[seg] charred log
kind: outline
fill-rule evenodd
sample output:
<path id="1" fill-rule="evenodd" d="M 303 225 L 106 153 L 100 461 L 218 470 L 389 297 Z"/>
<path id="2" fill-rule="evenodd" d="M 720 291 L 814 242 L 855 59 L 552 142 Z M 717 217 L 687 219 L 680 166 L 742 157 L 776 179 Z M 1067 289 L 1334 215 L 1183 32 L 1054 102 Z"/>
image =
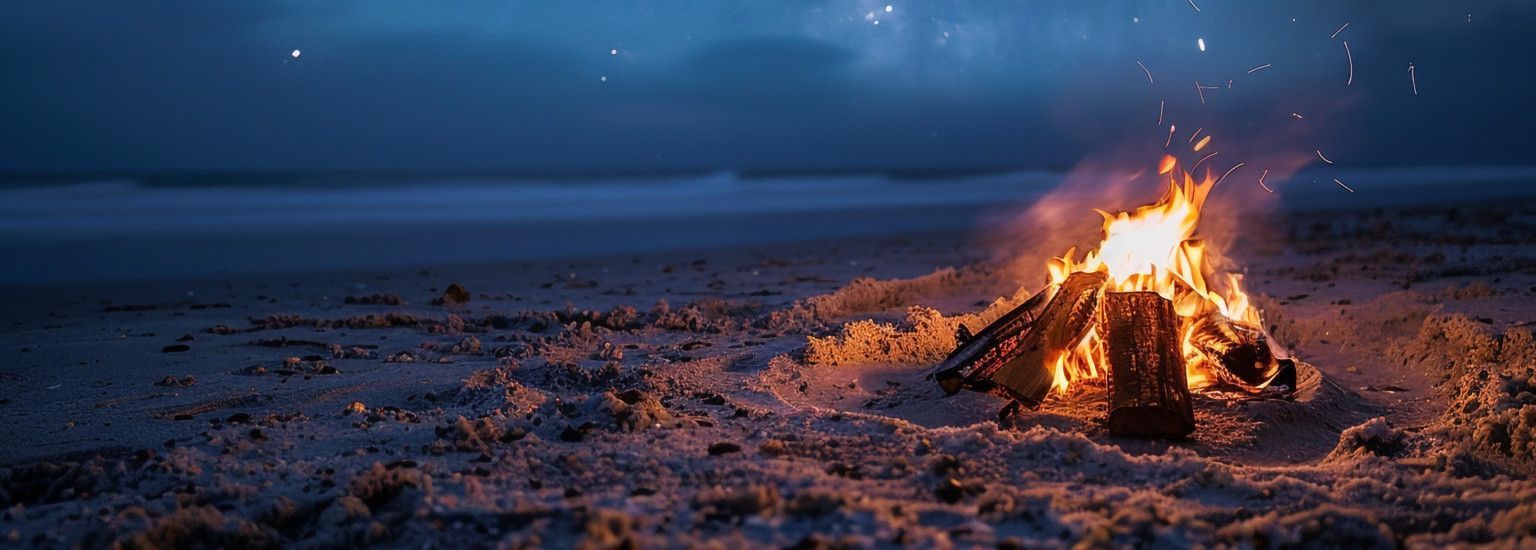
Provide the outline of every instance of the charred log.
<path id="1" fill-rule="evenodd" d="M 1100 309 L 1099 330 L 1103 339 L 1108 375 L 1109 399 L 1108 429 L 1113 436 L 1180 438 L 1193 432 L 1195 425 L 1179 338 L 1179 321 L 1170 301 L 1153 292 L 1111 292 L 1104 295 Z"/>
<path id="2" fill-rule="evenodd" d="M 947 358 L 934 369 L 931 375 L 947 394 L 954 394 L 974 381 L 985 381 L 985 373 L 989 374 L 1013 356 L 1012 352 L 1045 307 L 1055 286 L 1047 286 L 1027 300 L 994 321 L 980 332 L 974 335 L 962 324 L 957 334 L 958 346 Z"/>
<path id="3" fill-rule="evenodd" d="M 1296 384 L 1294 365 L 1274 356 L 1266 335 L 1260 328 L 1229 319 L 1217 312 L 1211 312 L 1196 319 L 1193 323 L 1189 339 L 1190 344 L 1218 363 L 1224 375 L 1229 375 L 1242 385 L 1254 389 L 1282 385 L 1294 389 Z"/>
<path id="4" fill-rule="evenodd" d="M 1277 360 L 1278 368 L 1276 374 L 1272 377 L 1268 383 L 1267 388 L 1274 388 L 1280 386 L 1285 386 L 1291 390 L 1288 394 L 1298 389 L 1298 374 L 1296 365 L 1293 359 L 1288 358 Z"/>
<path id="5" fill-rule="evenodd" d="M 1009 351 L 1011 358 L 995 368 L 992 372 L 978 371 L 977 375 L 989 377 L 995 387 L 1025 406 L 1035 409 L 1046 396 L 1054 383 L 1054 371 L 1050 363 L 1059 354 L 1075 348 L 1093 325 L 1107 277 L 1104 273 L 1079 273 L 1070 275 L 1040 314 L 1037 320 Z"/>

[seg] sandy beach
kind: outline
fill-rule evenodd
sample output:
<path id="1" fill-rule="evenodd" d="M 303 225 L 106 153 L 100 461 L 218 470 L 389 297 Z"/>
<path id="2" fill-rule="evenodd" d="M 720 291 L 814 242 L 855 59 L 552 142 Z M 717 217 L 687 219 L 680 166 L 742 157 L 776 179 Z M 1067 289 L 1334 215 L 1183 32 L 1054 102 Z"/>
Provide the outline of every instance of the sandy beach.
<path id="1" fill-rule="evenodd" d="M 7 2 L 0 26 L 0 548 L 1097 549 L 1536 549 L 1536 60 L 1536 2 L 1142 2 L 362 2 L 169 0 L 149 2 Z"/>
<path id="2" fill-rule="evenodd" d="M 1264 217 L 1229 246 L 1277 339 L 1308 365 L 1290 399 L 1196 399 L 1198 431 L 1184 442 L 1115 439 L 1102 429 L 1102 385 L 1087 384 L 1000 422 L 1001 398 L 969 391 L 947 397 L 922 374 L 955 346 L 954 328 L 1038 290 L 1044 276 L 997 255 L 971 230 L 509 262 L 3 287 L 0 423 L 9 443 L 0 449 L 0 537 L 35 546 L 328 546 L 362 544 L 463 546 L 702 545 L 784 547 L 1161 545 L 1440 547 L 1451 544 L 1528 545 L 1536 531 L 1536 378 L 1536 315 L 1536 202 L 1513 200 L 1342 209 L 1323 205 Z"/>

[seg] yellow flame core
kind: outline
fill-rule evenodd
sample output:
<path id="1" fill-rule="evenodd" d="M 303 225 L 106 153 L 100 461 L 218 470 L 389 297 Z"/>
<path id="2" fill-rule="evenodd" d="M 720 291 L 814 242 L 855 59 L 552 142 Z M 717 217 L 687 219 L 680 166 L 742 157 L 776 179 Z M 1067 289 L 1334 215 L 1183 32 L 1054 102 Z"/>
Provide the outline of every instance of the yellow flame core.
<path id="1" fill-rule="evenodd" d="M 1216 271 L 1214 264 L 1221 259 L 1195 235 L 1206 197 L 1216 182 L 1209 173 L 1199 180 L 1179 168 L 1176 159 L 1168 155 L 1159 164 L 1159 175 L 1168 176 L 1169 189 L 1160 200 L 1128 212 L 1104 213 L 1103 238 L 1097 249 L 1077 261 L 1074 248 L 1048 264 L 1051 285 L 1059 285 L 1074 272 L 1105 272 L 1108 276 L 1108 291 L 1153 291 L 1172 301 L 1180 320 L 1188 383 L 1194 391 L 1210 386 L 1214 381 L 1213 370 L 1216 359 L 1207 357 L 1190 342 L 1194 318 L 1214 311 L 1234 321 L 1263 326 L 1259 314 L 1241 288 L 1241 275 Z M 1096 378 L 1103 371 L 1101 341 L 1095 329 L 1076 347 L 1059 355 L 1053 362 L 1055 390 L 1065 392 L 1073 380 Z"/>

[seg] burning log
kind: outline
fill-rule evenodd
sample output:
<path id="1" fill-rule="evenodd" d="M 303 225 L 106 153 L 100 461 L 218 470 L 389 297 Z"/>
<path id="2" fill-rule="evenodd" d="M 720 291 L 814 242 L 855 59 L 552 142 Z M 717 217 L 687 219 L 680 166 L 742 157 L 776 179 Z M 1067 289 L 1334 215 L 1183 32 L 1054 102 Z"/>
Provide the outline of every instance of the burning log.
<path id="1" fill-rule="evenodd" d="M 1179 320 L 1170 301 L 1153 292 L 1109 292 L 1103 297 L 1098 328 L 1103 338 L 1108 374 L 1109 398 L 1108 429 L 1113 436 L 1184 438 L 1194 430 L 1194 417 L 1179 336 Z"/>
<path id="2" fill-rule="evenodd" d="M 1206 356 L 1215 359 L 1223 370 L 1250 388 L 1260 388 L 1282 385 L 1294 389 L 1296 385 L 1294 363 L 1274 357 L 1265 333 L 1258 327 L 1231 320 L 1216 312 L 1211 312 L 1194 320 L 1188 342 Z"/>
<path id="3" fill-rule="evenodd" d="M 952 395 L 973 382 L 982 381 L 1004 363 L 1016 355 L 1018 345 L 1040 314 L 1054 290 L 1054 286 L 1048 286 L 990 324 L 978 334 L 970 335 L 963 324 L 957 338 L 960 344 L 947 358 L 934 369 L 932 376 L 946 393 Z"/>
<path id="4" fill-rule="evenodd" d="M 1036 408 L 1048 393 L 1054 383 L 1055 373 L 1050 363 L 1057 355 L 1075 347 L 1093 326 L 1107 277 L 1103 272 L 1078 272 L 1068 277 L 1019 344 L 1019 353 L 989 376 L 991 380 L 1001 390 L 1024 406 Z"/>
<path id="5" fill-rule="evenodd" d="M 1037 406 L 1052 386 L 1055 375 L 1046 363 L 1048 351 L 1066 349 L 1076 345 L 1092 325 L 1094 312 L 1107 277 L 1104 273 L 1076 273 L 1069 277 L 1052 293 L 1049 287 L 992 323 L 968 342 L 964 342 L 945 361 L 935 368 L 934 377 L 946 393 L 952 394 L 965 387 L 985 392 L 994 390 L 1031 407 Z"/>

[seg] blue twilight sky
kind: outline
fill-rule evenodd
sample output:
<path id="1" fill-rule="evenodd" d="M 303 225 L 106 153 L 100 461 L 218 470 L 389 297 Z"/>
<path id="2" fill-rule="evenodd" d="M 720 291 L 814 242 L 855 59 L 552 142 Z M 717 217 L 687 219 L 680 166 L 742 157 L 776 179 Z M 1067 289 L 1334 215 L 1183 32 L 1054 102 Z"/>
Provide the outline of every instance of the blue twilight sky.
<path id="1" fill-rule="evenodd" d="M 1517 0 L 1466 1 L 1194 0 L 1130 1 L 595 1 L 153 0 L 131 1 L 11 0 L 0 7 L 0 171 L 240 169 L 379 169 L 557 171 L 636 171 L 689 169 L 1066 168 L 1093 151 L 1165 141 L 1167 123 L 1206 128 L 1258 151 L 1324 148 L 1353 165 L 1536 164 L 1536 2 Z M 1202 106 L 1195 81 L 1209 86 Z M 1166 125 L 1155 126 L 1161 102 Z"/>

